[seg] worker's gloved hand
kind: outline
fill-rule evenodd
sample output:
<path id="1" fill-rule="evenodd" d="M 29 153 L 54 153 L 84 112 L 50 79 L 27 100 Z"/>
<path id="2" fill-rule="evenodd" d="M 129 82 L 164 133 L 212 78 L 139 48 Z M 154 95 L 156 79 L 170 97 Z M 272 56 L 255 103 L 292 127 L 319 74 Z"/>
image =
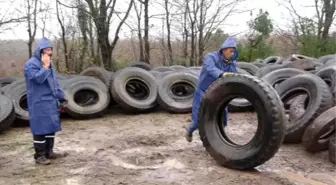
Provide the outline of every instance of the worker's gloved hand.
<path id="1" fill-rule="evenodd" d="M 234 74 L 235 73 L 229 72 L 225 72 L 222 74 L 222 78 L 223 77 Z"/>

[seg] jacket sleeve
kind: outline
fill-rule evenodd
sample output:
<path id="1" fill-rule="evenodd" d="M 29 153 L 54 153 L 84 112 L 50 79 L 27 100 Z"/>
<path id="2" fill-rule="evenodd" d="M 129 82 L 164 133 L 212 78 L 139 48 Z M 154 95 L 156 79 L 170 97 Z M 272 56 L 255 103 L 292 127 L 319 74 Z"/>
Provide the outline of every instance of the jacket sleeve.
<path id="1" fill-rule="evenodd" d="M 40 68 L 40 67 L 32 63 L 27 63 L 24 68 L 24 71 L 27 76 L 30 80 L 34 80 L 38 83 L 42 83 L 47 79 L 50 74 L 50 70 L 43 68 L 45 67 Z"/>
<path id="2" fill-rule="evenodd" d="M 208 73 L 212 76 L 217 79 L 218 78 L 220 77 L 223 72 L 224 71 L 222 71 L 218 68 L 217 68 L 215 64 L 215 59 L 210 55 L 208 55 L 204 57 L 204 61 L 203 66 Z"/>
<path id="3" fill-rule="evenodd" d="M 65 99 L 65 95 L 64 92 L 59 83 L 58 78 L 56 74 L 56 70 L 55 72 L 54 68 L 51 69 L 53 69 L 54 79 L 55 80 L 57 97 L 60 102 L 64 100 Z"/>

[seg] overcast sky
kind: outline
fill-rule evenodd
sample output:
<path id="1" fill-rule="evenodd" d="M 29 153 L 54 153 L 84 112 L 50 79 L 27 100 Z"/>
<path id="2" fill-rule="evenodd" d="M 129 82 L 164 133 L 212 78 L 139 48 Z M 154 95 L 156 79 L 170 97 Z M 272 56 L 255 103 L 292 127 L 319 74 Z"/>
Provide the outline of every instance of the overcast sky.
<path id="1" fill-rule="evenodd" d="M 287 10 L 276 2 L 276 0 L 247 0 L 247 1 L 239 5 L 239 9 L 256 9 L 252 12 L 256 15 L 260 9 L 267 10 L 270 14 L 270 18 L 274 21 L 275 27 L 279 27 L 285 28 L 287 27 L 290 16 Z M 250 20 L 250 12 L 234 15 L 227 19 L 225 23 L 227 25 L 223 29 L 226 33 L 233 34 L 243 32 L 247 30 L 247 21 Z M 25 24 L 15 25 L 11 30 L 0 34 L 0 39 L 27 39 L 27 29 Z M 301 16 L 313 16 L 315 13 L 315 9 L 306 7 L 310 5 L 314 5 L 314 0 L 293 0 L 293 3 Z M 18 0 L 13 4 L 7 2 L 10 0 L 4 0 L 0 2 L 0 15 L 3 16 L 5 11 L 12 12 L 16 9 L 22 7 L 23 0 Z M 60 29 L 53 9 L 50 13 L 50 19 L 47 23 L 47 28 L 51 32 L 46 36 L 53 37 L 58 34 Z M 130 35 L 130 32 L 126 25 L 124 26 L 120 36 L 122 38 Z M 150 24 L 160 25 L 162 21 L 155 19 L 150 19 Z M 150 13 L 164 13 L 158 8 L 152 8 Z M 155 35 L 160 33 L 160 29 L 152 29 L 150 34 Z M 40 30 L 38 30 L 36 37 L 40 38 L 42 35 Z M 54 1 L 42 0 L 44 1 L 53 3 L 51 8 L 55 8 Z M 112 29 L 115 25 L 117 24 L 112 24 Z M 7 18 L 10 15 L 6 14 Z M 159 28 L 162 26 L 158 26 Z"/>

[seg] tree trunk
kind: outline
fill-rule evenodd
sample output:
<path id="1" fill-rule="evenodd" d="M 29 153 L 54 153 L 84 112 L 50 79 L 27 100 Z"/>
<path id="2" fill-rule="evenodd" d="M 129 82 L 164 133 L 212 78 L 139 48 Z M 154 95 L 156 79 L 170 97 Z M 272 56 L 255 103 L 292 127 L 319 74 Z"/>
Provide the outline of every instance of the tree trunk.
<path id="1" fill-rule="evenodd" d="M 167 39 L 168 51 L 169 60 L 169 64 L 170 66 L 173 62 L 173 54 L 172 52 L 171 37 L 170 20 L 170 14 L 168 4 L 168 0 L 165 0 L 165 4 L 166 18 L 167 35 Z"/>
<path id="2" fill-rule="evenodd" d="M 68 57 L 69 57 L 68 54 L 68 50 L 66 40 L 66 33 L 64 25 L 60 17 L 59 10 L 59 1 L 57 0 L 56 5 L 56 9 L 57 19 L 60 25 L 62 34 L 62 40 L 64 52 L 64 56 L 66 68 L 67 72 L 70 69 Z"/>
<path id="3" fill-rule="evenodd" d="M 144 62 L 150 63 L 150 52 L 149 35 L 149 14 L 148 16 L 149 12 L 149 0 L 144 0 L 144 37 L 145 47 L 145 51 Z"/>

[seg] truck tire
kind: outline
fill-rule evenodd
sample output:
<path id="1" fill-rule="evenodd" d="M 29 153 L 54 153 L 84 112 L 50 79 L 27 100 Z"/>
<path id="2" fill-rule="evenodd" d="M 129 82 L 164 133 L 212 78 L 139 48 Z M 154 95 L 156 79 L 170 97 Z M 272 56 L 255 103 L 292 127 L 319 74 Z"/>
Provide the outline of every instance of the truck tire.
<path id="1" fill-rule="evenodd" d="M 157 71 L 163 73 L 161 72 L 171 71 L 175 71 L 175 70 L 167 66 L 157 66 L 159 67 L 155 67 L 150 71 Z"/>
<path id="2" fill-rule="evenodd" d="M 320 78 L 312 74 L 300 74 L 302 75 L 297 75 L 284 81 L 275 88 L 282 100 L 284 104 L 294 97 L 306 93 L 308 97 L 308 102 L 307 107 L 303 115 L 295 119 L 290 121 L 286 128 L 285 142 L 290 143 L 299 143 L 301 140 L 305 130 L 320 114 L 332 107 L 333 103 L 332 100 L 332 95 L 329 89 L 327 84 Z"/>
<path id="3" fill-rule="evenodd" d="M 268 64 L 272 64 L 279 63 L 279 62 L 284 60 L 285 59 L 279 56 L 270 56 L 266 58 L 263 60 L 263 63 Z"/>
<path id="4" fill-rule="evenodd" d="M 201 103 L 198 118 L 200 137 L 208 153 L 220 164 L 226 167 L 236 169 L 251 169 L 264 163 L 273 157 L 277 152 L 282 144 L 285 132 L 286 118 L 284 108 L 280 98 L 272 87 L 268 84 L 252 76 L 238 74 L 234 74 L 223 78 L 221 78 L 214 82 L 205 93 Z M 253 139 L 247 144 L 243 146 L 238 145 L 229 140 L 224 131 L 222 121 L 224 108 L 232 99 L 241 94 L 253 104 L 257 113 L 259 122 L 257 131 Z"/>
<path id="5" fill-rule="evenodd" d="M 152 110 L 156 107 L 157 103 L 157 84 L 156 79 L 150 72 L 140 68 L 129 67 L 119 71 L 115 74 L 110 87 L 113 98 L 121 108 L 130 113 L 137 113 L 148 112 Z"/>
<path id="6" fill-rule="evenodd" d="M 159 85 L 158 90 L 158 102 L 161 107 L 166 110 L 173 113 L 186 113 L 191 112 L 192 108 L 193 97 L 198 80 L 196 76 L 192 74 L 185 72 L 173 72 L 175 73 L 169 74 L 162 79 Z"/>
<path id="7" fill-rule="evenodd" d="M 306 72 L 302 70 L 298 69 L 290 68 L 283 68 L 285 69 L 281 69 L 275 70 L 267 74 L 261 78 L 261 79 L 269 84 L 273 87 L 275 87 L 287 79 L 300 74 L 305 74 Z"/>
<path id="8" fill-rule="evenodd" d="M 107 73 L 110 73 L 103 68 L 99 67 L 89 67 L 82 71 L 79 75 L 84 76 L 89 76 L 97 78 L 101 80 L 105 85 L 109 87 L 110 83 L 110 75 Z"/>
<path id="9" fill-rule="evenodd" d="M 308 152 L 313 153 L 322 151 L 327 150 L 329 146 L 329 142 L 331 138 L 335 132 L 336 120 L 336 106 L 335 106 L 324 112 L 315 119 L 305 131 L 303 136 L 302 138 L 303 144 L 305 148 Z"/>
<path id="10" fill-rule="evenodd" d="M 0 95 L 0 133 L 7 129 L 11 126 L 15 119 L 15 109 L 14 109 L 12 101 L 6 97 L 2 95 Z"/>
<path id="11" fill-rule="evenodd" d="M 18 119 L 20 121 L 27 122 L 29 119 L 28 107 L 27 102 L 27 96 L 25 79 L 20 79 L 7 86 L 3 93 L 3 95 L 12 100 L 15 111 L 16 119 Z"/>
<path id="12" fill-rule="evenodd" d="M 237 67 L 246 71 L 250 74 L 253 75 L 255 75 L 259 69 L 258 67 L 251 63 L 243 62 L 237 62 Z"/>
<path id="13" fill-rule="evenodd" d="M 86 119 L 99 117 L 103 116 L 104 113 L 109 105 L 110 101 L 110 95 L 107 87 L 104 83 L 97 79 L 89 77 L 85 79 L 81 78 L 77 79 L 77 80 L 67 84 L 65 90 L 64 89 L 65 95 L 68 101 L 67 105 L 65 106 L 65 110 L 68 114 L 74 118 L 79 119 Z"/>
<path id="14" fill-rule="evenodd" d="M 327 67 L 322 69 L 316 72 L 315 74 L 324 80 L 328 85 L 331 92 L 333 96 L 333 101 L 335 106 L 336 104 L 336 66 L 329 66 Z"/>

